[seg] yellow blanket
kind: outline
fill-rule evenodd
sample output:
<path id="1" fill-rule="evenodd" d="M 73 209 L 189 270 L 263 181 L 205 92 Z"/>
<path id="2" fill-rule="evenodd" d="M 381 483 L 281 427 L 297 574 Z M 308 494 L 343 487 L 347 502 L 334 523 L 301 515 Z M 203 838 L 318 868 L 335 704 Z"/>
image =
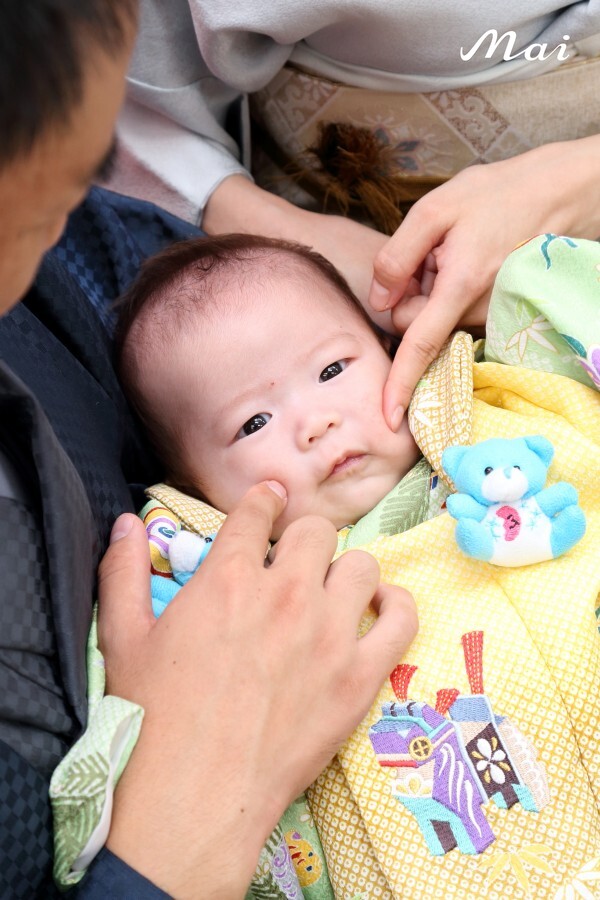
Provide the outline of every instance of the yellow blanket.
<path id="1" fill-rule="evenodd" d="M 400 898 L 555 898 L 582 897 L 600 881 L 600 705 L 596 699 L 600 672 L 600 646 L 595 615 L 600 579 L 600 394 L 564 377 L 490 363 L 474 364 L 472 423 L 472 441 L 541 433 L 552 441 L 556 452 L 547 483 L 566 479 L 578 489 L 588 528 L 580 544 L 562 558 L 519 569 L 499 568 L 464 557 L 454 543 L 454 522 L 446 513 L 400 535 L 380 538 L 365 547 L 379 559 L 383 579 L 405 585 L 417 599 L 421 626 L 418 637 L 391 681 L 384 685 L 368 716 L 308 793 L 328 861 L 329 873 L 337 897 Z M 424 451 L 437 458 L 446 442 L 440 420 L 447 413 L 449 395 L 469 391 L 469 385 L 449 384 L 447 364 L 420 384 L 411 413 Z"/>
<path id="2" fill-rule="evenodd" d="M 413 592 L 419 608 L 420 632 L 405 658 L 382 688 L 368 716 L 309 791 L 310 804 L 327 859 L 331 881 L 337 898 L 464 898 L 569 900 L 600 884 L 600 706 L 596 700 L 600 671 L 600 647 L 595 614 L 600 582 L 600 393 L 565 377 L 491 363 L 474 364 L 470 338 L 459 333 L 429 369 L 411 403 L 411 429 L 435 470 L 447 444 L 543 433 L 556 448 L 547 483 L 565 479 L 577 488 L 588 525 L 584 539 L 564 557 L 520 569 L 499 568 L 464 557 L 454 543 L 454 521 L 445 513 L 397 536 L 381 537 L 364 547 L 379 559 L 383 580 L 399 583 Z M 185 527 L 205 533 L 216 530 L 224 517 L 215 510 L 162 484 L 148 493 L 178 515 Z M 368 615 L 361 625 L 365 631 L 372 622 Z"/>

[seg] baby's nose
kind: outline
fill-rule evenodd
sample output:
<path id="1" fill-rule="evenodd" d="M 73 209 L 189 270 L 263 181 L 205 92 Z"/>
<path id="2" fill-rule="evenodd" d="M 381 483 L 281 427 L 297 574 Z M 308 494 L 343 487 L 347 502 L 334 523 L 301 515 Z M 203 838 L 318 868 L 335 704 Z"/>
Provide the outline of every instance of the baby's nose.
<path id="1" fill-rule="evenodd" d="M 306 449 L 313 445 L 329 431 L 340 424 L 340 416 L 336 412 L 321 410 L 323 411 L 315 411 L 305 418 L 299 429 L 299 440 L 302 447 Z"/>

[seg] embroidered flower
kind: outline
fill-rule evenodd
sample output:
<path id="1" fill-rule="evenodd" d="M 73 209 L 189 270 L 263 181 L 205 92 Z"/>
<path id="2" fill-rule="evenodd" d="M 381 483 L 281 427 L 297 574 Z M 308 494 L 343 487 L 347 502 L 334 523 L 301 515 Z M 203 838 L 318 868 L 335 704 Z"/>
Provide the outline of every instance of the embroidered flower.
<path id="1" fill-rule="evenodd" d="M 299 821 L 305 825 L 313 829 L 315 828 L 314 820 L 309 810 L 308 805 L 306 805 L 307 812 L 300 814 Z"/>
<path id="2" fill-rule="evenodd" d="M 477 742 L 477 750 L 472 751 L 472 756 L 478 760 L 476 767 L 479 772 L 484 772 L 483 778 L 488 784 L 492 781 L 497 784 L 502 784 L 506 781 L 505 771 L 510 771 L 510 766 L 505 762 L 506 754 L 503 750 L 498 749 L 498 741 L 496 737 L 493 737 L 491 742 L 484 738 L 480 738 Z"/>
<path id="3" fill-rule="evenodd" d="M 600 346 L 596 345 L 592 345 L 587 352 L 587 359 L 580 359 L 578 360 L 593 382 L 595 386 L 600 388 Z"/>

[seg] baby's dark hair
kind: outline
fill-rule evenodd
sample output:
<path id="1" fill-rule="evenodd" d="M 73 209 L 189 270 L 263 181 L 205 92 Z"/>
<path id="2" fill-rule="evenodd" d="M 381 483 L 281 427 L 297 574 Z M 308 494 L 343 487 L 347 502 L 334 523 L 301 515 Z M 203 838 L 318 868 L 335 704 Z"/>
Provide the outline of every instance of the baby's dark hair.
<path id="1" fill-rule="evenodd" d="M 208 318 L 240 307 L 248 302 L 244 288 L 256 288 L 260 281 L 282 273 L 312 279 L 315 284 L 326 282 L 344 303 L 373 328 L 370 320 L 344 278 L 332 264 L 317 252 L 299 243 L 246 234 L 231 234 L 219 236 L 196 238 L 176 243 L 144 262 L 136 279 L 117 305 L 118 318 L 115 337 L 116 365 L 129 400 L 145 427 L 156 452 L 168 469 L 170 482 L 187 493 L 198 494 L 198 486 L 190 485 L 182 458 L 182 423 L 159 421 L 147 394 L 142 389 L 141 361 L 175 340 L 200 317 Z"/>
<path id="2" fill-rule="evenodd" d="M 85 63 L 98 47 L 110 56 L 122 50 L 137 18 L 138 0 L 18 0 L 1 0 L 0 5 L 0 156 L 0 170 L 21 155 L 29 153 L 39 138 L 52 128 L 65 126 L 82 98 Z"/>

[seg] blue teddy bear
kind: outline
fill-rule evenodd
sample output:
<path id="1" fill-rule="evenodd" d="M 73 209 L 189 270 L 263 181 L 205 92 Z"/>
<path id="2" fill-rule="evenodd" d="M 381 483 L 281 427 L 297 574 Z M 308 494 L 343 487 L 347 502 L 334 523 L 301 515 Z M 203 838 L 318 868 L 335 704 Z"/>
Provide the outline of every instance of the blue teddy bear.
<path id="1" fill-rule="evenodd" d="M 447 502 L 448 511 L 457 521 L 455 534 L 459 547 L 466 555 L 501 566 L 511 567 L 532 564 L 557 557 L 570 550 L 585 534 L 585 517 L 578 503 L 577 490 L 564 481 L 544 488 L 548 468 L 554 454 L 552 444 L 541 435 L 515 439 L 490 439 L 471 446 L 455 446 L 447 448 L 442 455 L 442 467 L 452 480 L 458 492 L 449 496 Z"/>

